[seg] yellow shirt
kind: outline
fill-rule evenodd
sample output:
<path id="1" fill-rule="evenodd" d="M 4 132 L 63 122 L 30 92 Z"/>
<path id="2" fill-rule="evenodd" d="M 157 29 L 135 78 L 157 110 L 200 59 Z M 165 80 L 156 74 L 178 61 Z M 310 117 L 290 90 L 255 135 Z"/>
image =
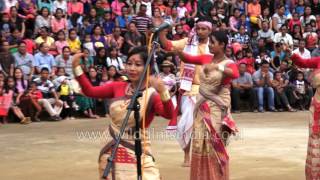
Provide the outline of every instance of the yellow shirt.
<path id="1" fill-rule="evenodd" d="M 40 35 L 37 39 L 36 37 L 35 43 L 36 41 L 36 44 L 40 44 L 44 42 L 47 44 L 49 45 L 47 46 L 52 46 L 50 45 L 54 44 L 55 40 L 51 37 L 47 37 L 47 38 L 45 41 Z"/>
<path id="2" fill-rule="evenodd" d="M 62 84 L 60 88 L 60 95 L 67 96 L 69 95 L 69 86 L 65 84 Z"/>
<path id="3" fill-rule="evenodd" d="M 81 43 L 79 39 L 73 40 L 68 39 L 67 41 L 68 45 L 69 46 L 72 53 L 76 53 L 81 50 Z"/>

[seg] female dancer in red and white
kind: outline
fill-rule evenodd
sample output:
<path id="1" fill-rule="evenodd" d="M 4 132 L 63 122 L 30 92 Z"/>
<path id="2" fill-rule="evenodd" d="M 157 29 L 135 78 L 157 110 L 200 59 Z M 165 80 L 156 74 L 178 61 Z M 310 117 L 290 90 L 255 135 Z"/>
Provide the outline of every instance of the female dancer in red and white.
<path id="1" fill-rule="evenodd" d="M 137 87 L 140 76 L 141 77 L 147 58 L 147 48 L 138 47 L 133 49 L 129 54 L 125 70 L 128 76 L 129 82 L 122 82 L 116 81 L 100 86 L 92 86 L 82 69 L 80 65 L 81 58 L 84 54 L 76 54 L 73 59 L 73 67 L 75 76 L 79 82 L 85 95 L 94 98 L 106 98 L 110 99 L 110 113 L 111 121 L 108 130 L 112 138 L 101 151 L 99 158 L 99 166 L 100 178 L 102 179 L 103 172 L 115 142 L 115 138 L 119 133 L 121 125 L 126 114 L 128 104 L 130 103 L 130 99 Z M 150 77 L 150 81 L 151 87 L 147 86 L 146 81 L 146 77 L 141 90 L 143 95 L 138 100 L 140 103 L 140 111 L 141 117 L 146 116 L 145 122 L 141 121 L 141 128 L 148 128 L 154 118 L 155 113 L 168 119 L 172 118 L 174 110 L 170 95 L 161 78 Z M 117 152 L 110 178 L 112 174 L 112 179 L 120 180 L 124 179 L 129 180 L 133 180 L 137 179 L 136 172 L 136 159 L 134 149 L 134 134 L 132 130 L 135 126 L 135 120 L 132 112 L 124 136 L 126 138 L 121 141 Z M 145 139 L 142 144 L 143 150 L 142 159 L 143 179 L 160 180 L 160 175 L 159 170 L 156 168 L 151 151 L 151 144 L 146 131 L 142 131 L 142 135 Z"/>

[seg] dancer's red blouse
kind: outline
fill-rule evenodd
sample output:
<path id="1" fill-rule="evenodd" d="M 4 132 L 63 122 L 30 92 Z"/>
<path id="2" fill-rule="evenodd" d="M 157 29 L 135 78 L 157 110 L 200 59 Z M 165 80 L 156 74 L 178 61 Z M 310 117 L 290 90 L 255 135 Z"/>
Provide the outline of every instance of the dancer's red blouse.
<path id="1" fill-rule="evenodd" d="M 129 83 L 127 82 L 114 82 L 106 84 L 102 86 L 92 86 L 85 74 L 83 74 L 79 76 L 78 75 L 77 79 L 82 88 L 83 93 L 87 96 L 89 97 L 96 98 L 113 98 L 124 97 L 125 95 L 126 87 L 127 89 Z M 159 94 L 155 92 L 155 94 L 151 96 L 150 102 L 152 102 L 152 107 L 148 114 L 147 113 L 146 122 L 146 127 L 149 127 L 150 124 L 154 118 L 155 114 L 159 115 L 167 119 L 173 118 L 172 117 L 174 113 L 174 108 L 172 103 L 171 100 L 170 100 L 166 102 L 162 102 Z"/>
<path id="2" fill-rule="evenodd" d="M 320 67 L 320 57 L 315 57 L 307 59 L 302 58 L 302 57 L 297 54 L 293 54 L 291 57 L 291 59 L 294 63 L 295 64 L 300 67 L 303 68 L 310 68 L 319 69 Z"/>
<path id="3" fill-rule="evenodd" d="M 198 55 L 192 55 L 184 53 L 183 54 L 183 58 L 182 58 L 184 62 L 194 64 L 200 65 L 209 64 L 212 62 L 213 57 L 214 56 L 210 54 Z M 230 84 L 232 80 L 237 78 L 239 77 L 239 73 L 238 68 L 236 64 L 237 63 L 230 63 L 225 66 L 229 68 L 233 71 L 232 75 L 224 78 L 222 84 L 225 85 Z"/>

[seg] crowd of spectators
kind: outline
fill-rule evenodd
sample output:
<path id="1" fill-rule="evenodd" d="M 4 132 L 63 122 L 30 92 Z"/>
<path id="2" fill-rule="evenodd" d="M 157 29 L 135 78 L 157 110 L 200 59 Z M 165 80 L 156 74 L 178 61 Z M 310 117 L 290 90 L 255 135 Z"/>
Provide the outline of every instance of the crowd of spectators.
<path id="1" fill-rule="evenodd" d="M 320 56 L 320 0 L 157 0 L 0 0 L 0 31 L 1 35 L 0 56 L 0 91 L 1 103 L 0 114 L 5 122 L 18 120 L 25 124 L 42 119 L 45 110 L 53 120 L 57 121 L 63 118 L 73 118 L 78 111 L 91 118 L 99 118 L 99 115 L 108 115 L 108 100 L 94 99 L 84 96 L 72 73 L 72 56 L 76 53 L 82 52 L 86 55 L 82 60 L 82 66 L 94 86 L 99 86 L 109 82 L 126 80 L 125 75 L 126 56 L 133 47 L 148 45 L 152 28 L 159 27 L 165 20 L 173 22 L 173 27 L 169 30 L 168 39 L 177 40 L 188 37 L 198 19 L 206 19 L 212 23 L 213 31 L 222 30 L 229 34 L 229 44 L 226 50 L 227 57 L 233 60 L 238 64 L 241 76 L 231 83 L 232 108 L 233 112 L 239 112 L 243 103 L 249 103 L 250 110 L 262 112 L 268 110 L 273 112 L 286 110 L 291 111 L 307 109 L 314 92 L 308 78 L 311 70 L 298 68 L 290 61 L 290 54 L 294 52 L 305 58 Z M 170 75 L 179 79 L 180 59 L 175 54 L 169 53 L 160 47 L 156 53 L 156 61 L 163 71 L 163 77 Z M 7 105 L 7 96 L 12 96 L 9 107 L 9 114 L 1 112 Z M 97 108 L 99 103 L 103 105 L 105 113 L 97 115 Z"/>

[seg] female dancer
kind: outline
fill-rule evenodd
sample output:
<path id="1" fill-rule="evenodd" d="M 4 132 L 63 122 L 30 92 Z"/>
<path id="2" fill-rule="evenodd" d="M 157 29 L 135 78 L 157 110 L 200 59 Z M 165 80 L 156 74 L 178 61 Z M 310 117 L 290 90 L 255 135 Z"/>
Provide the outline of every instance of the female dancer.
<path id="1" fill-rule="evenodd" d="M 83 53 L 74 55 L 73 66 L 75 75 L 80 84 L 85 95 L 94 98 L 108 98 L 112 101 L 109 107 L 110 111 L 111 122 L 108 130 L 112 138 L 112 139 L 101 151 L 99 158 L 99 169 L 101 178 L 109 156 L 115 142 L 115 138 L 120 131 L 120 127 L 125 116 L 130 99 L 137 87 L 139 79 L 142 74 L 147 58 L 146 48 L 139 47 L 134 49 L 129 53 L 126 67 L 126 71 L 130 82 L 125 82 L 117 81 L 106 84 L 102 86 L 93 87 L 84 73 L 80 65 L 80 60 L 83 55 Z M 142 127 L 148 128 L 156 113 L 168 119 L 172 117 L 174 110 L 170 97 L 169 91 L 165 87 L 164 83 L 160 78 L 150 77 L 150 83 L 152 87 L 147 87 L 145 82 L 141 90 L 143 94 L 142 98 L 139 98 L 140 104 L 141 117 L 145 115 L 146 119 L 145 123 L 141 122 Z M 135 122 L 133 112 L 130 117 L 125 135 L 126 139 L 121 141 L 116 157 L 114 161 L 114 165 L 111 173 L 113 177 L 112 179 L 122 179 L 133 180 L 137 179 L 136 174 L 136 160 L 134 152 L 134 135 L 132 130 L 135 126 Z M 142 156 L 143 179 L 148 179 L 159 180 L 160 176 L 159 172 L 155 165 L 151 151 L 150 141 L 147 138 L 142 144 L 144 151 Z M 147 137 L 147 132 L 144 136 Z M 146 96 L 146 102 L 144 102 Z"/>
<path id="2" fill-rule="evenodd" d="M 312 68 L 317 69 L 313 72 L 311 82 L 314 88 L 316 88 L 316 92 L 313 98 L 309 109 L 311 113 L 309 124 L 309 133 L 308 148 L 306 162 L 305 171 L 307 180 L 312 180 L 320 178 L 320 157 L 319 153 L 320 147 L 320 127 L 319 123 L 320 113 L 320 57 L 316 57 L 309 59 L 304 59 L 294 53 L 291 57 L 292 61 L 298 66 L 302 68 Z"/>
<path id="3" fill-rule="evenodd" d="M 182 60 L 188 63 L 199 64 L 203 64 L 202 70 L 200 74 L 200 87 L 196 105 L 195 104 L 193 131 L 194 137 L 192 143 L 191 173 L 190 180 L 229 180 L 229 174 L 228 155 L 225 148 L 227 137 L 236 130 L 235 125 L 230 113 L 230 86 L 231 81 L 239 76 L 238 68 L 232 60 L 226 58 L 224 53 L 228 42 L 228 36 L 222 31 L 212 32 L 209 45 L 210 53 L 214 54 L 214 58 L 208 54 L 206 55 L 194 56 L 185 53 L 181 55 Z"/>

